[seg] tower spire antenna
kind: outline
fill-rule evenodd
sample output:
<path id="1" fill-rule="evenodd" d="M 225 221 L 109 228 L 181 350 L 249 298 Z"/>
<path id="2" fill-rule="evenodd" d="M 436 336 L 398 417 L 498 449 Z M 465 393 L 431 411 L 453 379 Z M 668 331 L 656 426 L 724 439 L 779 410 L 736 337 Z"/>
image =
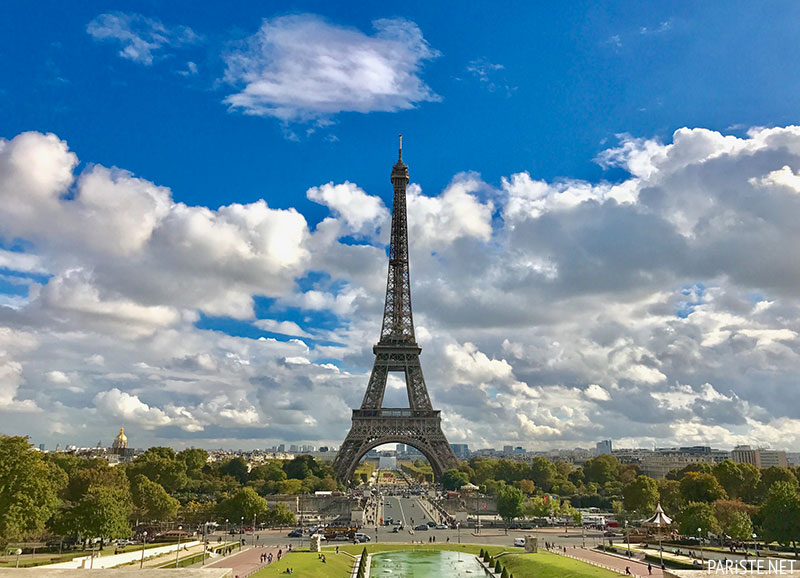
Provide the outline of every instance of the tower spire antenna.
<path id="1" fill-rule="evenodd" d="M 401 134 L 399 134 L 399 150 L 398 161 L 401 162 L 402 162 L 402 143 L 403 135 Z"/>

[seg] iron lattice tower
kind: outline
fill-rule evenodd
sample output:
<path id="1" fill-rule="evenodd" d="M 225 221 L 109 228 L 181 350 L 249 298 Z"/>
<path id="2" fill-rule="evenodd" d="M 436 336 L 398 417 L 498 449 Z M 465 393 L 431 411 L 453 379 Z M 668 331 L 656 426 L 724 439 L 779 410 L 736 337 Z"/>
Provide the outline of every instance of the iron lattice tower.
<path id="1" fill-rule="evenodd" d="M 408 250 L 408 236 L 406 202 L 406 188 L 409 181 L 408 167 L 402 161 L 402 134 L 398 158 L 390 176 L 394 192 L 387 286 L 380 341 L 372 348 L 376 358 L 360 409 L 353 409 L 351 428 L 334 462 L 334 468 L 340 481 L 345 482 L 350 479 L 359 461 L 370 449 L 386 443 L 402 443 L 417 448 L 430 462 L 436 479 L 440 479 L 443 472 L 457 466 L 458 462 L 441 428 L 440 412 L 432 408 L 419 359 L 421 349 L 415 339 L 411 299 Z M 382 408 L 388 372 L 404 372 L 409 404 L 409 408 Z"/>

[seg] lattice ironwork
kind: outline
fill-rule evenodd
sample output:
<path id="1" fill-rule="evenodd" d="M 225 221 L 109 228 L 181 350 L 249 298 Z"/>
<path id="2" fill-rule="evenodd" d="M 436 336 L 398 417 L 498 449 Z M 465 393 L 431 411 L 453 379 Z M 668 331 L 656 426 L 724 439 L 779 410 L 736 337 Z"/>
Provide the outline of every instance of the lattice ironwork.
<path id="1" fill-rule="evenodd" d="M 419 358 L 421 350 L 415 339 L 411 302 L 406 201 L 406 188 L 409 181 L 408 168 L 402 161 L 402 134 L 398 158 L 390 176 L 394 191 L 386 298 L 380 340 L 374 347 L 375 361 L 360 410 L 353 410 L 352 427 L 335 460 L 334 467 L 340 480 L 349 480 L 361 457 L 372 448 L 387 443 L 404 443 L 416 448 L 429 459 L 437 480 L 444 471 L 457 465 L 457 460 L 441 429 L 439 412 L 432 409 Z M 410 409 L 396 409 L 382 408 L 388 374 L 388 372 L 404 372 Z"/>

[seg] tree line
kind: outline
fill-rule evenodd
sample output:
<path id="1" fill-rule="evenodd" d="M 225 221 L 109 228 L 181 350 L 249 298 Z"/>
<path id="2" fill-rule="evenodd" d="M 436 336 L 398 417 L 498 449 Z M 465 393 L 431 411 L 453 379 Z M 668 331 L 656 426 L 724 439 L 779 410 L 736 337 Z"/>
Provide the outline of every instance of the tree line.
<path id="1" fill-rule="evenodd" d="M 507 521 L 523 516 L 532 517 L 567 516 L 579 519 L 577 508 L 596 507 L 613 512 L 620 523 L 635 522 L 651 516 L 659 503 L 676 522 L 681 533 L 692 536 L 713 534 L 729 536 L 732 540 L 748 540 L 755 531 L 766 541 L 796 546 L 800 539 L 800 468 L 775 466 L 760 470 L 752 465 L 725 460 L 716 464 L 696 463 L 669 472 L 665 479 L 657 480 L 641 474 L 635 465 L 621 463 L 614 455 L 604 454 L 588 460 L 580 467 L 563 461 L 553 462 L 539 456 L 527 463 L 504 459 L 474 458 L 443 474 L 444 489 L 455 490 L 467 483 L 478 485 L 482 492 L 496 497 L 498 512 Z"/>
<path id="2" fill-rule="evenodd" d="M 241 456 L 208 464 L 208 453 L 201 449 L 188 449 L 178 452 L 166 447 L 152 447 L 129 463 L 111 466 L 102 458 L 84 458 L 64 453 L 43 453 L 31 448 L 28 438 L 1 435 L 0 440 L 0 545 L 52 535 L 86 540 L 99 537 L 105 539 L 128 538 L 134 533 L 137 520 L 141 525 L 179 520 L 187 530 L 209 521 L 251 524 L 255 518 L 257 522 L 272 525 L 293 524 L 296 516 L 281 503 L 269 509 L 265 496 L 276 494 L 297 494 L 339 488 L 330 465 L 305 455 L 289 460 L 271 460 L 251 468 Z"/>

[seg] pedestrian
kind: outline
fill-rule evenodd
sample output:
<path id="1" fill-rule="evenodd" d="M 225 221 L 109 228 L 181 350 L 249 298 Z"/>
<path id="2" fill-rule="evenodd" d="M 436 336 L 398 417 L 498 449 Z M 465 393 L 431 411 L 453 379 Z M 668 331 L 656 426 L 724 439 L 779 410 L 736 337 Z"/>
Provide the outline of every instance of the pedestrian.
<path id="1" fill-rule="evenodd" d="M 632 575 L 631 571 L 629 566 L 626 566 L 625 573 L 627 575 Z"/>
<path id="2" fill-rule="evenodd" d="M 647 567 L 648 571 L 648 574 L 651 575 L 652 575 L 652 566 L 649 562 Z"/>
<path id="3" fill-rule="evenodd" d="M 335 548 L 335 553 L 338 554 L 339 552 L 339 548 L 338 544 Z"/>

